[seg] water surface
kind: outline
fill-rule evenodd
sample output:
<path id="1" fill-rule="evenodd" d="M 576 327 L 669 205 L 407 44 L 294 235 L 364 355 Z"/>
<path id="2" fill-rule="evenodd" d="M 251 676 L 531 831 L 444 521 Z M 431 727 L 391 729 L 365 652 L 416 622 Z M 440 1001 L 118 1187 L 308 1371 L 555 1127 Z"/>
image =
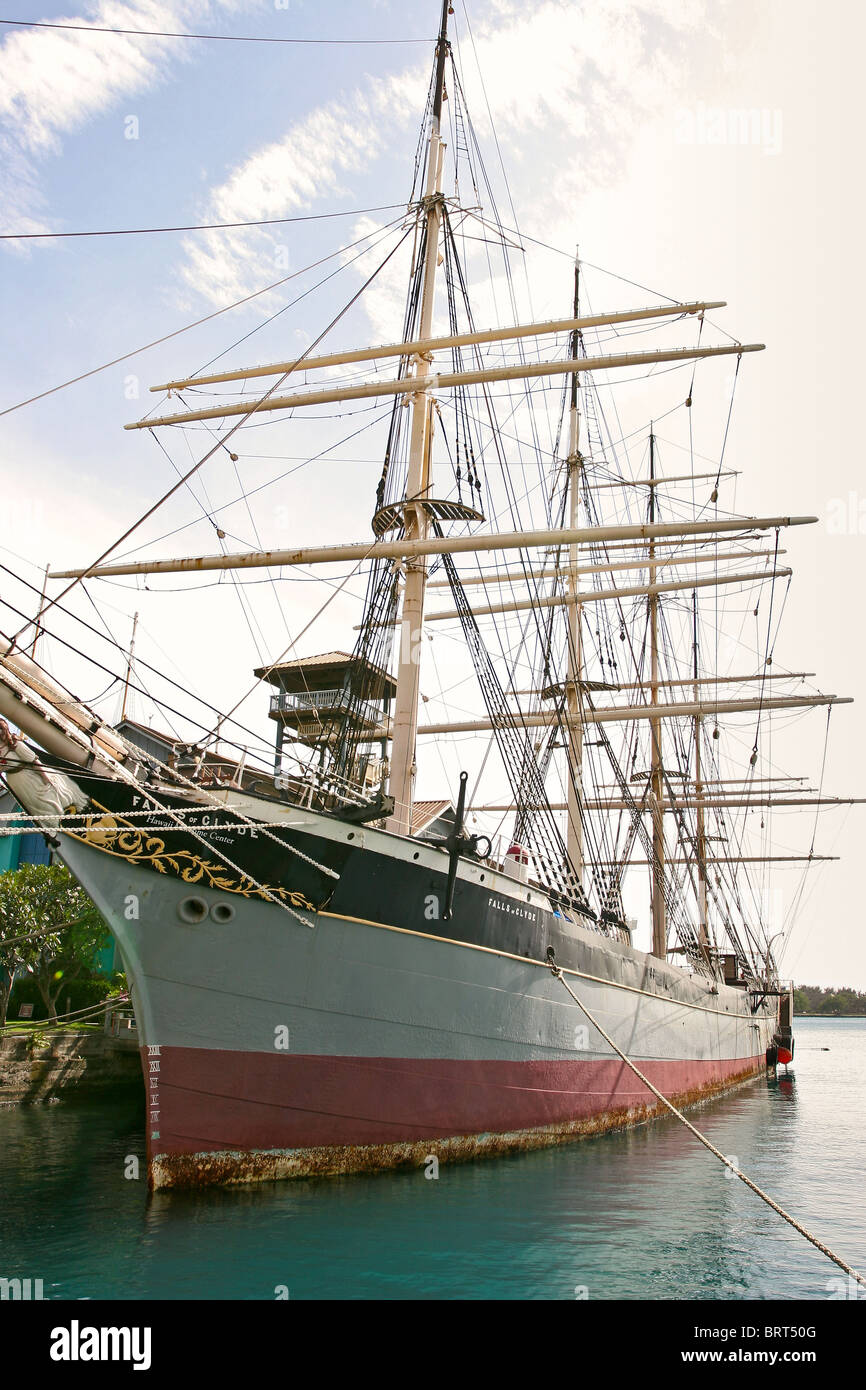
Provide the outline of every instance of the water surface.
<path id="1" fill-rule="evenodd" d="M 42 1278 L 46 1297 L 65 1299 L 273 1299 L 278 1288 L 296 1299 L 573 1299 L 584 1290 L 590 1299 L 824 1299 L 844 1291 L 844 1276 L 750 1192 L 672 1118 L 556 1148 L 440 1169 L 438 1180 L 425 1179 L 424 1170 L 287 1182 L 256 1187 L 147 1195 L 143 1178 L 126 1178 L 130 1157 L 143 1157 L 144 1104 L 126 1092 L 108 1101 L 0 1110 L 0 1276 Z M 866 1267 L 863 1166 L 866 1099 L 866 1020 L 799 1019 L 794 1080 L 768 1084 L 763 1078 L 688 1113 L 693 1122 L 792 1214 L 856 1267 Z"/>

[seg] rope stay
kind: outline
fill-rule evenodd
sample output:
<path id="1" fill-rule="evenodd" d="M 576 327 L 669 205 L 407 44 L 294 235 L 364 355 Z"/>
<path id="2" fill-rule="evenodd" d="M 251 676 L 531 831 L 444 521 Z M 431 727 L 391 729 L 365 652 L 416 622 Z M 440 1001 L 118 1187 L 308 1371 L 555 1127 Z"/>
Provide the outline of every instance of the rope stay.
<path id="1" fill-rule="evenodd" d="M 744 1173 L 703 1134 L 687 1118 L 645 1075 L 609 1035 L 565 980 L 563 971 L 551 961 L 550 968 L 554 977 L 560 981 L 565 989 L 603 1039 L 658 1100 L 717 1158 L 738 1178 L 796 1231 L 860 1285 L 866 1288 L 866 1277 L 857 1271 L 786 1211 L 775 1200 Z"/>

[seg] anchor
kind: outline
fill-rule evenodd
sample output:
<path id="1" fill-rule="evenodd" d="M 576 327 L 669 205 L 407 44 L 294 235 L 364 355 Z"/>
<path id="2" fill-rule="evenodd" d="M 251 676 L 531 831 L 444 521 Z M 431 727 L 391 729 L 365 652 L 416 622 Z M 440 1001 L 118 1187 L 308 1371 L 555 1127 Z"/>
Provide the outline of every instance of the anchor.
<path id="1" fill-rule="evenodd" d="M 460 856 L 489 857 L 492 847 L 492 842 L 488 836 L 475 834 L 467 835 L 463 833 L 465 814 L 466 788 L 468 780 L 468 773 L 464 771 L 460 774 L 460 786 L 455 815 L 454 829 L 447 837 L 431 840 L 432 843 L 448 850 L 449 856 L 449 866 L 443 920 L 451 920 L 458 865 Z M 487 848 L 480 853 L 479 846 L 483 842 Z"/>

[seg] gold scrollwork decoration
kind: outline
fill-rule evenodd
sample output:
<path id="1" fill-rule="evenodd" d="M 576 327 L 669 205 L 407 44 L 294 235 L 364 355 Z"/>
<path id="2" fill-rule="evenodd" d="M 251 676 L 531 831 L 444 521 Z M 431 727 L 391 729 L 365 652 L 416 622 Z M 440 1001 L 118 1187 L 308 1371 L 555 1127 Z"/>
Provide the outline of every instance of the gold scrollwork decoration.
<path id="1" fill-rule="evenodd" d="M 169 850 L 162 838 L 136 826 L 93 800 L 92 804 L 101 814 L 86 817 L 83 831 L 67 830 L 68 834 L 106 853 L 148 866 L 163 874 L 173 871 L 187 884 L 204 883 L 213 888 L 251 898 L 276 898 L 295 907 L 315 911 L 315 905 L 298 890 L 290 890 L 281 885 L 259 884 L 243 872 L 238 879 L 231 873 L 226 865 L 207 860 L 189 850 Z"/>

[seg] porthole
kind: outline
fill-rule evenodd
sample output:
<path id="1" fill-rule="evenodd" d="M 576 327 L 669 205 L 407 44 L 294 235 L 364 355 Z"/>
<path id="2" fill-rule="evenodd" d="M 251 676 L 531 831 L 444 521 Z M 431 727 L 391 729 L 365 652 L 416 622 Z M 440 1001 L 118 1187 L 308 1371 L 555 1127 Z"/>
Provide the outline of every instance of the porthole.
<path id="1" fill-rule="evenodd" d="M 419 858 L 419 851 L 418 853 L 417 851 L 413 853 L 413 860 L 418 860 Z"/>
<path id="2" fill-rule="evenodd" d="M 218 924 L 226 924 L 230 922 L 234 919 L 236 910 L 233 904 L 225 902 L 218 902 L 213 904 L 210 910 L 211 919 Z"/>
<path id="3" fill-rule="evenodd" d="M 208 915 L 208 904 L 202 897 L 191 896 L 183 899 L 178 905 L 177 912 L 182 921 L 192 924 L 197 924 L 203 921 Z"/>
<path id="4" fill-rule="evenodd" d="M 480 882 L 484 882 L 485 880 L 485 875 L 481 873 L 480 878 Z"/>
<path id="5" fill-rule="evenodd" d="M 350 841 L 354 839 L 355 837 L 355 832 L 349 832 L 346 838 Z"/>

